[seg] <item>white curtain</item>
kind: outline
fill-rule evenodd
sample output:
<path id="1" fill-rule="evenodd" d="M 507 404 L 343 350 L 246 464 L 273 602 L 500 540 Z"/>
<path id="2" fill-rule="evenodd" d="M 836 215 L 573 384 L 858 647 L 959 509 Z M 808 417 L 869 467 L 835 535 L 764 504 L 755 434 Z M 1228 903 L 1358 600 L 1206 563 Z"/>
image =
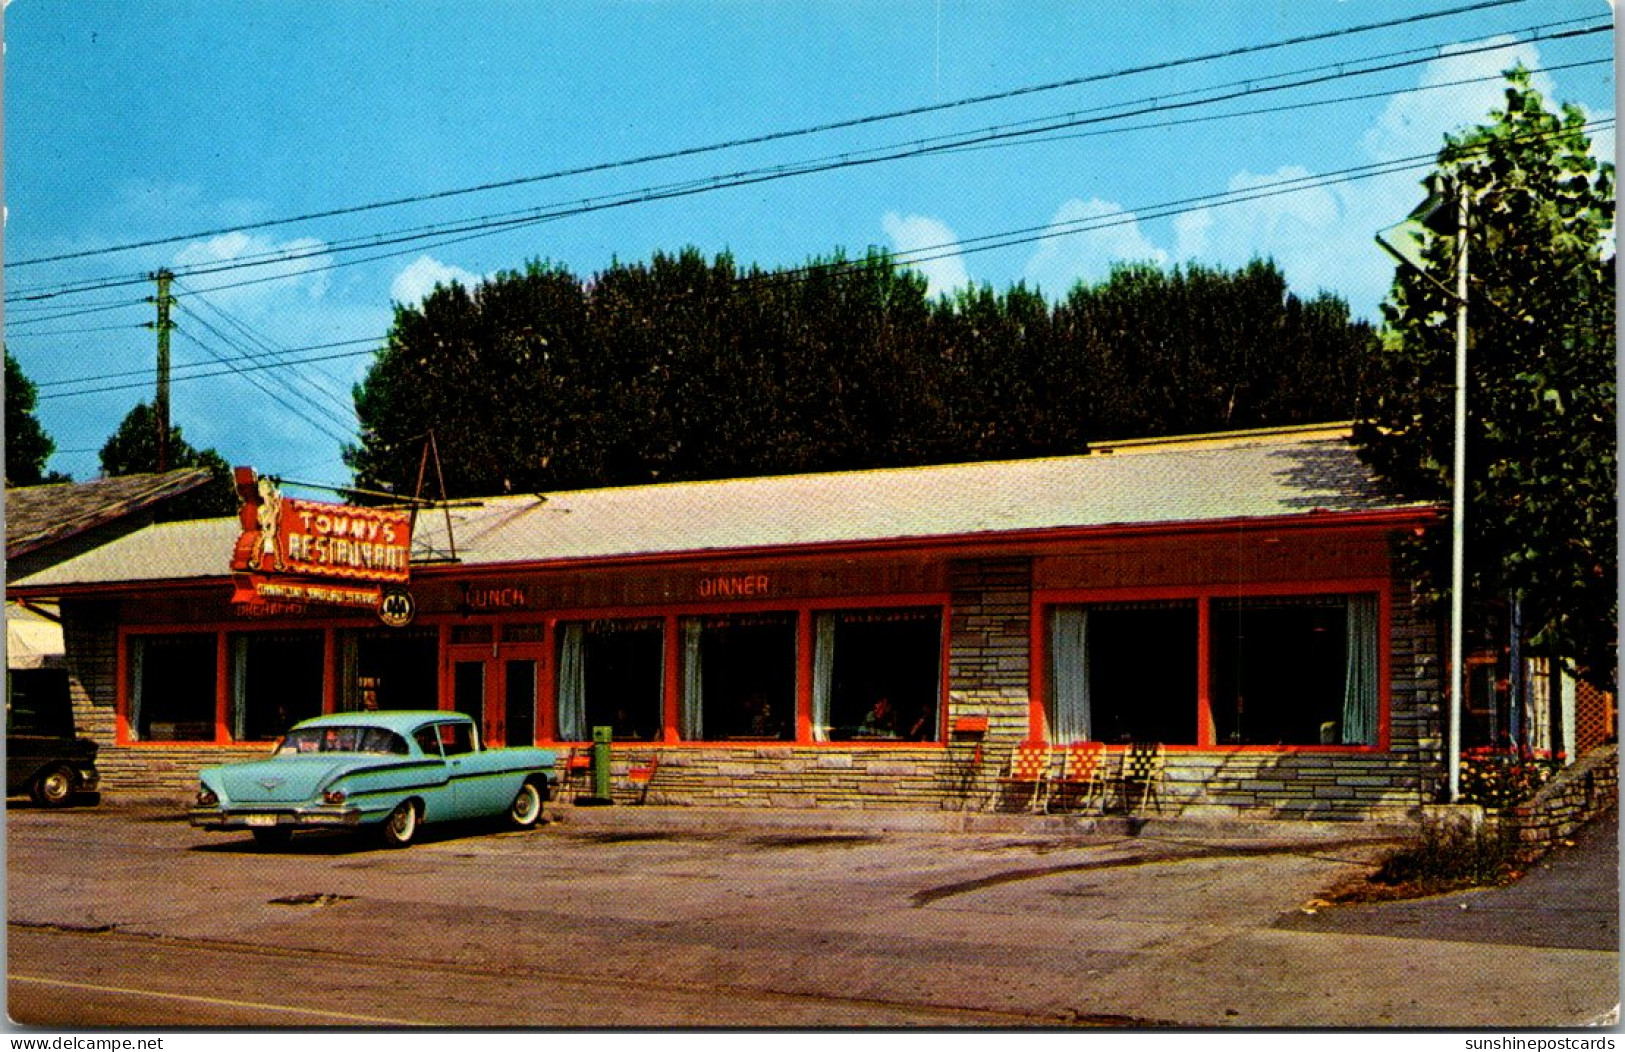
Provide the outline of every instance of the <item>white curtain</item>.
<path id="1" fill-rule="evenodd" d="M 1349 597 L 1347 617 L 1347 652 L 1346 685 L 1340 739 L 1341 744 L 1372 745 L 1378 742 L 1379 604 L 1375 594 Z"/>
<path id="2" fill-rule="evenodd" d="M 564 741 L 585 741 L 587 737 L 585 703 L 585 679 L 584 626 L 579 623 L 569 623 L 562 626 L 557 684 L 559 739 Z"/>
<path id="3" fill-rule="evenodd" d="M 143 702 L 145 640 L 138 638 L 131 638 L 128 644 L 129 648 L 131 683 L 130 681 L 129 730 L 133 740 L 144 740 L 146 735 L 141 713 Z"/>
<path id="4" fill-rule="evenodd" d="M 682 622 L 683 664 L 682 668 L 683 692 L 680 713 L 680 736 L 685 740 L 703 740 L 702 650 L 703 626 L 698 619 L 689 619 Z"/>
<path id="5" fill-rule="evenodd" d="M 1088 610 L 1081 608 L 1063 607 L 1054 609 L 1051 615 L 1049 701 L 1049 740 L 1056 745 L 1091 739 L 1090 686 L 1087 641 Z"/>
<path id="6" fill-rule="evenodd" d="M 231 638 L 231 678 L 232 734 L 234 740 L 243 741 L 248 737 L 246 729 L 249 637 L 245 635 L 236 635 Z"/>
<path id="7" fill-rule="evenodd" d="M 358 634 L 350 632 L 341 632 L 339 641 L 340 661 L 340 693 L 339 704 L 342 711 L 355 711 L 360 709 L 362 705 L 359 677 L 359 658 L 360 640 Z"/>
<path id="8" fill-rule="evenodd" d="M 835 644 L 836 616 L 831 613 L 815 614 L 814 625 L 815 644 L 814 653 L 811 721 L 814 741 L 829 741 L 829 730 Z"/>

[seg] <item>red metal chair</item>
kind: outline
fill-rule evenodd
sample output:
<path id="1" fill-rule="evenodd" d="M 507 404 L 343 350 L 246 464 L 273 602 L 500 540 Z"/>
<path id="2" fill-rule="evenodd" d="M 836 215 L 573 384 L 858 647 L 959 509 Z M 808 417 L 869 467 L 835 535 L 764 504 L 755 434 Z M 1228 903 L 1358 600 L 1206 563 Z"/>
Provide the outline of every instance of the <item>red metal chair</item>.
<path id="1" fill-rule="evenodd" d="M 1049 792 L 1047 810 L 1078 808 L 1087 809 L 1093 801 L 1103 812 L 1105 804 L 1105 790 L 1108 779 L 1105 744 L 1101 742 L 1074 742 L 1064 748 L 1061 754 L 1060 773 L 1052 780 Z"/>
<path id="2" fill-rule="evenodd" d="M 647 762 L 642 764 L 633 764 L 628 771 L 626 779 L 629 785 L 641 790 L 637 801 L 640 805 L 646 802 L 650 787 L 659 765 L 659 758 L 657 754 L 651 756 Z"/>
<path id="3" fill-rule="evenodd" d="M 1025 786 L 1028 794 L 1028 810 L 1038 812 L 1042 808 L 1049 776 L 1050 758 L 1050 746 L 1046 743 L 1021 743 L 1014 748 L 1004 771 L 998 776 L 991 804 L 991 810 L 1000 810 L 1007 802 L 1011 788 Z"/>
<path id="4" fill-rule="evenodd" d="M 572 801 L 582 793 L 590 790 L 591 772 L 591 749 L 572 748 L 566 755 L 560 775 L 558 787 L 558 799 L 562 802 Z"/>

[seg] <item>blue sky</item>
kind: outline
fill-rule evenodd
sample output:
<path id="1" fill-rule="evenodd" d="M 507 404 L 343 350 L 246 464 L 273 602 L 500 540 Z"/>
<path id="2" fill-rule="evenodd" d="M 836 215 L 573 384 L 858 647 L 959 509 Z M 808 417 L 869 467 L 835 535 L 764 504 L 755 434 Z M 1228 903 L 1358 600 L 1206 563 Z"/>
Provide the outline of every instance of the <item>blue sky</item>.
<path id="1" fill-rule="evenodd" d="M 348 393 L 387 331 L 395 302 L 413 303 L 439 279 L 471 280 L 542 258 L 581 274 L 690 245 L 772 267 L 872 245 L 934 257 L 918 263 L 939 293 L 970 283 L 1035 285 L 1054 299 L 1122 260 L 1239 265 L 1256 256 L 1275 258 L 1299 294 L 1330 290 L 1373 319 L 1394 269 L 1371 238 L 1417 203 L 1419 170 L 1316 185 L 1331 173 L 1437 151 L 1443 132 L 1482 120 L 1501 97 L 1494 75 L 1517 60 L 1538 69 L 1541 89 L 1602 119 L 1613 117 L 1613 33 L 1557 39 L 1554 31 L 1611 21 L 1604 0 L 1534 0 L 1226 58 L 1187 59 L 1461 7 L 1471 0 L 1149 0 L 1139 3 L 990 0 L 781 0 L 325 3 L 15 0 L 5 10 L 6 343 L 40 389 L 39 417 L 59 448 L 49 467 L 85 480 L 98 474 L 97 451 L 135 402 L 152 398 L 151 273 L 283 253 L 276 265 L 181 277 L 172 415 L 192 444 L 289 479 L 344 483 L 339 443 L 356 432 Z M 936 137 L 1000 135 L 1030 121 L 1062 124 L 1125 110 L 1150 112 L 982 145 L 587 211 L 474 238 L 433 237 L 352 251 L 345 242 L 530 210 L 555 210 L 768 167 L 899 152 Z M 615 162 L 1091 77 L 1090 82 L 641 165 Z M 602 171 L 298 222 L 267 221 L 607 164 Z M 186 376 L 270 355 L 286 363 L 244 375 Z M 1083 230 L 982 250 L 977 238 L 1018 231 L 1058 233 Z M 1192 122 L 1221 113 L 1313 103 L 1299 109 Z M 1221 206 L 1206 197 L 1252 189 L 1255 199 Z M 1324 83 L 1260 94 L 1259 88 L 1319 77 Z M 1182 105 L 1217 94 L 1241 94 L 1222 104 Z M 1614 153 L 1612 130 L 1598 135 L 1599 151 Z M 1373 76 L 1352 71 L 1405 62 Z"/>

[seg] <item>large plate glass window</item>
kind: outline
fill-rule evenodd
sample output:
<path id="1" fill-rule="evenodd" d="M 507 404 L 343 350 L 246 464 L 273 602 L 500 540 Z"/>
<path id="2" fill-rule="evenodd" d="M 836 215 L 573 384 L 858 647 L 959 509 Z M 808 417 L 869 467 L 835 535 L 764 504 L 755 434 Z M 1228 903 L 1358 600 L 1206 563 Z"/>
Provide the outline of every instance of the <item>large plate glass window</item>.
<path id="1" fill-rule="evenodd" d="M 1279 745 L 1374 745 L 1378 735 L 1378 608 L 1376 595 L 1334 596 L 1253 597 L 1213 600 L 1211 636 L 1211 698 L 1216 744 Z"/>
<path id="2" fill-rule="evenodd" d="M 217 638 L 212 634 L 130 636 L 128 640 L 129 674 L 129 727 L 133 739 L 141 741 L 214 741 L 215 735 Z"/>
<path id="3" fill-rule="evenodd" d="M 796 615 L 792 613 L 760 613 L 683 618 L 680 622 L 682 659 L 681 735 L 685 740 L 793 740 L 795 733 L 796 661 Z"/>
<path id="4" fill-rule="evenodd" d="M 1110 742 L 1153 741 L 1171 744 L 1198 744 L 1198 610 L 1194 600 L 1060 606 L 1050 609 L 1046 715 L 1050 739 L 1057 743 L 1090 740 Z"/>
<path id="5" fill-rule="evenodd" d="M 612 726 L 615 741 L 652 741 L 660 734 L 664 675 L 664 621 L 657 619 L 562 622 L 557 626 L 557 733 L 559 741 L 584 741 L 590 739 L 592 726 Z"/>
<path id="6" fill-rule="evenodd" d="M 344 711 L 397 710 L 430 710 L 438 708 L 438 633 L 434 626 L 404 629 L 376 629 L 348 631 L 340 635 L 340 706 Z"/>
<path id="7" fill-rule="evenodd" d="M 817 740 L 934 740 L 940 737 L 939 702 L 941 665 L 941 611 L 935 607 L 879 610 L 818 612 L 814 617 L 814 655 L 812 705 L 813 736 Z"/>
<path id="8" fill-rule="evenodd" d="M 230 637 L 230 675 L 232 738 L 241 741 L 273 740 L 284 734 L 294 723 L 322 713 L 324 648 L 322 632 L 317 631 L 240 633 Z"/>

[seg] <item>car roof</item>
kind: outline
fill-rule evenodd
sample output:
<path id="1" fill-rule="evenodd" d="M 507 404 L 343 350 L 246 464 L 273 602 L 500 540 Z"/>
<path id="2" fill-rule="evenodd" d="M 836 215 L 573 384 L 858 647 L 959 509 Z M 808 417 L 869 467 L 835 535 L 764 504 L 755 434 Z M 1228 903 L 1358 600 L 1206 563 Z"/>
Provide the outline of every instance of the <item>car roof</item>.
<path id="1" fill-rule="evenodd" d="M 471 717 L 458 712 L 446 710 L 384 710 L 333 713 L 300 721 L 294 728 L 333 726 L 359 726 L 384 728 L 407 736 L 424 724 L 431 722 L 453 722 L 472 723 Z"/>

